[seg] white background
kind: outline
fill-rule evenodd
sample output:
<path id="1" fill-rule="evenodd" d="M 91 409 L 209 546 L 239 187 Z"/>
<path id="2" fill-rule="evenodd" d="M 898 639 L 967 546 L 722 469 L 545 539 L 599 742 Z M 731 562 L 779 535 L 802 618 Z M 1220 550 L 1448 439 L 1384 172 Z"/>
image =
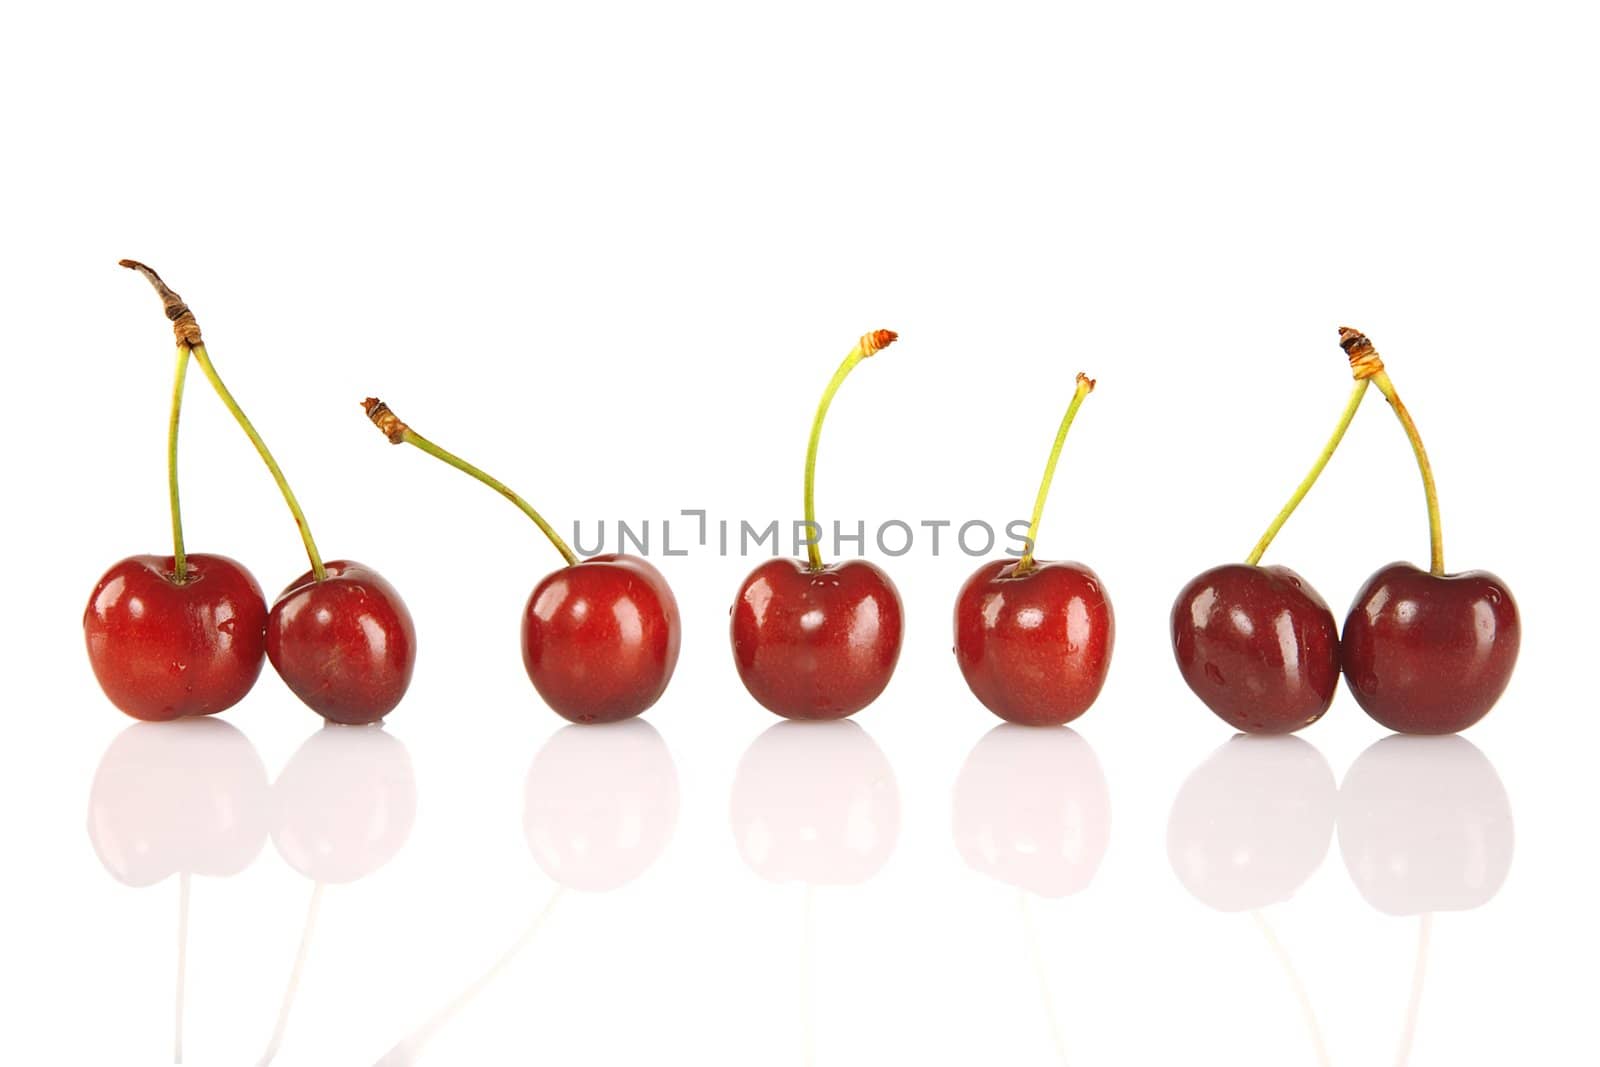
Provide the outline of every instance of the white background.
<path id="1" fill-rule="evenodd" d="M 96 577 L 119 556 L 167 550 L 163 455 L 171 338 L 152 293 L 116 259 L 148 260 L 194 305 L 219 368 L 277 452 L 328 555 L 371 563 L 405 592 L 422 645 L 414 684 L 380 741 L 359 739 L 283 773 L 320 724 L 271 674 L 225 719 L 262 761 L 228 796 L 251 796 L 260 853 L 242 874 L 191 881 L 184 1044 L 188 1063 L 256 1063 L 272 1035 L 313 889 L 266 833 L 299 808 L 327 806 L 327 865 L 375 860 L 369 835 L 404 841 L 374 874 L 325 889 L 276 1063 L 363 1065 L 399 1044 L 420 1063 L 1484 1064 L 1594 1062 L 1595 951 L 1592 434 L 1597 233 L 1594 28 L 1581 4 L 1367 4 L 846 5 L 31 5 L 8 10 L 0 44 L 6 607 L 0 615 L 7 711 L 0 763 L 8 873 L 0 916 L 0 1061 L 152 1065 L 172 1060 L 179 879 L 133 890 L 102 868 L 85 827 L 95 770 L 128 723 L 98 692 L 82 653 L 79 614 Z M 797 518 L 804 439 L 818 392 L 859 333 L 880 326 L 902 335 L 839 393 L 822 446 L 822 520 L 1022 518 L 1077 369 L 1100 379 L 1070 438 L 1041 536 L 1040 554 L 1088 561 L 1108 584 L 1120 627 L 1109 683 L 1075 734 L 987 741 L 969 790 L 952 795 L 961 766 L 995 722 L 966 692 L 949 652 L 949 605 L 975 559 L 918 549 L 886 564 L 905 599 L 908 637 L 894 683 L 853 729 L 773 734 L 737 782 L 742 757 L 775 721 L 740 689 L 726 642 L 726 609 L 751 560 L 697 553 L 662 562 L 684 611 L 683 659 L 650 729 L 562 737 L 537 781 L 569 782 L 572 805 L 534 806 L 535 840 L 565 839 L 599 869 L 660 856 L 613 892 L 564 891 L 527 948 L 423 1043 L 413 1037 L 518 938 L 558 884 L 525 836 L 525 778 L 563 724 L 537 701 L 518 660 L 518 610 L 557 555 L 501 500 L 412 450 L 390 449 L 355 407 L 376 392 L 421 431 L 503 476 L 553 519 Z M 1494 569 L 1520 598 L 1525 645 L 1510 691 L 1466 743 L 1402 752 L 1389 792 L 1335 800 L 1334 784 L 1383 733 L 1342 693 L 1305 743 L 1229 754 L 1228 772 L 1174 807 L 1184 781 L 1229 734 L 1181 685 L 1165 636 L 1171 596 L 1199 569 L 1243 556 L 1324 440 L 1349 386 L 1336 326 L 1368 331 L 1418 420 L 1437 467 L 1450 567 Z M 1340 612 L 1377 565 L 1427 554 L 1421 492 L 1401 431 L 1374 394 L 1323 481 L 1267 557 L 1298 568 Z M 293 528 L 249 447 L 193 374 L 182 457 L 189 547 L 245 560 L 270 594 L 305 568 Z M 1503 863 L 1508 806 L 1516 839 L 1505 884 L 1484 906 L 1432 920 L 1420 999 L 1410 1006 L 1420 919 L 1383 915 L 1363 898 L 1328 823 L 1335 803 L 1387 804 L 1396 834 L 1421 840 L 1390 859 L 1418 902 L 1476 874 L 1441 860 L 1452 826 Z M 1032 896 L 967 865 L 956 837 L 984 834 L 1088 884 L 1065 897 Z M 1185 849 L 1242 866 L 1265 910 L 1219 912 L 1189 894 L 1169 859 L 1169 820 Z M 1217 813 L 1264 782 L 1322 814 L 1265 837 Z M 586 795 L 624 756 L 640 760 L 618 835 Z M 176 732 L 151 741 L 186 780 L 217 754 Z M 830 855 L 870 878 L 811 890 L 768 874 L 830 875 Z M 1285 885 L 1271 881 L 1283 855 L 1310 857 Z M 1047 798 L 1005 813 L 1008 787 Z"/>

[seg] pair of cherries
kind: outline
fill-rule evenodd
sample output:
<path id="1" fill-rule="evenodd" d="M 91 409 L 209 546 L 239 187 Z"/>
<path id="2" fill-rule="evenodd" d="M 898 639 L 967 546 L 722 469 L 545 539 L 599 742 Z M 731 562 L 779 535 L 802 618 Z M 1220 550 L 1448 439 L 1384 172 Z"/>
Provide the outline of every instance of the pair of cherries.
<path id="1" fill-rule="evenodd" d="M 814 506 L 814 471 L 822 421 L 838 385 L 857 364 L 897 339 L 893 332 L 880 330 L 862 337 L 827 387 L 814 420 L 806 464 L 805 520 L 812 537 L 808 561 L 781 558 L 759 565 L 740 587 L 731 615 L 731 636 L 737 669 L 748 691 L 767 709 L 793 719 L 839 719 L 869 705 L 887 686 L 899 656 L 903 632 L 902 600 L 886 572 L 868 561 L 855 559 L 824 566 L 816 541 L 819 535 Z M 1039 490 L 1022 557 L 987 561 L 961 586 L 954 610 L 954 652 L 964 677 L 977 699 L 1002 719 L 1029 725 L 1064 724 L 1083 714 L 1099 694 L 1109 667 L 1114 635 L 1113 611 L 1100 579 L 1082 563 L 1034 560 L 1033 545 L 1056 464 L 1077 410 L 1096 383 L 1079 373 L 1073 398 L 1064 415 Z"/>
<path id="2" fill-rule="evenodd" d="M 373 569 L 348 559 L 323 563 L 305 518 L 276 461 L 215 370 L 193 313 L 152 269 L 126 259 L 120 265 L 142 273 L 156 289 L 176 335 L 178 353 L 168 437 L 168 473 L 174 547 L 172 556 L 136 555 L 115 563 L 96 584 L 83 617 L 89 663 L 105 693 L 117 707 L 136 719 L 155 721 L 218 713 L 238 703 L 254 686 L 266 658 L 300 700 L 331 722 L 357 724 L 378 721 L 402 699 L 412 675 L 416 641 L 412 620 L 398 592 Z M 308 554 L 312 569 L 289 584 L 268 609 L 258 582 L 242 564 L 222 555 L 185 553 L 177 476 L 178 428 L 188 363 L 193 358 L 265 462 L 291 510 Z"/>
<path id="3" fill-rule="evenodd" d="M 1521 642 L 1517 606 L 1506 583 L 1487 571 L 1446 574 L 1433 473 L 1417 430 L 1368 337 L 1346 326 L 1339 335 L 1357 383 L 1333 435 L 1313 467 L 1245 563 L 1217 566 L 1194 578 L 1179 594 L 1171 614 L 1172 646 L 1184 680 L 1209 708 L 1234 728 L 1249 733 L 1289 733 L 1316 722 L 1330 707 L 1341 673 L 1358 704 L 1381 725 L 1402 733 L 1449 734 L 1469 728 L 1489 712 L 1508 684 Z M 1406 431 L 1422 475 L 1430 526 L 1431 564 L 1428 572 L 1402 561 L 1377 569 L 1358 591 L 1340 631 L 1325 600 L 1300 575 L 1283 566 L 1258 566 L 1262 554 L 1331 458 L 1370 384 L 1378 386 Z"/>

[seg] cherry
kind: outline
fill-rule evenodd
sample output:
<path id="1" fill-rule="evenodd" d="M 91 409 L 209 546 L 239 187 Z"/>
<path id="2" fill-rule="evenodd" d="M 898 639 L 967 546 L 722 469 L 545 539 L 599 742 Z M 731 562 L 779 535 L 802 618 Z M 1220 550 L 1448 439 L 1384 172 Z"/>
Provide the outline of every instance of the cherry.
<path id="1" fill-rule="evenodd" d="M 409 685 L 415 656 L 415 634 L 408 611 L 396 591 L 372 569 L 348 560 L 324 565 L 304 513 L 270 450 L 215 370 L 193 312 L 154 270 L 135 260 L 122 260 L 119 264 L 143 275 L 156 291 L 173 326 L 180 349 L 180 373 L 191 355 L 266 465 L 294 519 L 311 565 L 311 571 L 285 590 L 266 617 L 265 652 L 291 691 L 323 718 L 342 723 L 369 723 L 379 720 L 397 705 Z M 176 485 L 173 481 L 174 523 L 176 533 Z"/>
<path id="2" fill-rule="evenodd" d="M 611 553 L 581 561 L 537 511 L 504 484 L 412 430 L 378 398 L 367 398 L 362 404 L 370 420 L 395 444 L 410 444 L 491 487 L 528 515 L 568 562 L 566 567 L 543 578 L 530 594 L 522 617 L 523 662 L 537 692 L 554 711 L 576 724 L 610 723 L 633 717 L 652 707 L 665 690 L 677 663 L 682 631 L 675 599 L 663 575 L 643 558 Z"/>
<path id="3" fill-rule="evenodd" d="M 1008 721 L 1031 726 L 1059 725 L 1075 720 L 1089 708 L 1102 689 L 1110 663 L 1114 634 L 1113 610 L 1098 576 L 1083 564 L 1063 561 L 1035 562 L 1033 551 L 1039 523 L 1065 437 L 1084 398 L 1096 383 L 1079 372 L 1074 396 L 1063 418 L 1038 493 L 1023 555 L 1017 561 L 992 560 L 979 567 L 960 589 L 954 610 L 955 656 L 970 689 L 991 712 Z"/>
<path id="4" fill-rule="evenodd" d="M 178 580 L 175 557 L 133 556 L 115 563 L 97 582 L 86 609 L 83 623 L 90 664 L 105 694 L 117 707 L 134 718 L 155 721 L 220 712 L 234 705 L 250 691 L 262 669 L 267 611 L 259 585 L 242 565 L 224 556 L 198 554 L 186 556 L 184 579 Z"/>
<path id="5" fill-rule="evenodd" d="M 746 689 L 760 704 L 777 714 L 792 719 L 840 719 L 856 713 L 876 699 L 887 686 L 899 657 L 903 633 L 903 609 L 897 589 L 884 571 L 863 559 L 823 565 L 814 496 L 815 468 L 822 424 L 835 392 L 855 366 L 893 342 L 897 335 L 887 329 L 864 335 L 840 365 L 823 394 L 812 425 L 805 470 L 805 523 L 811 536 L 807 561 L 780 559 L 762 563 L 742 582 L 730 613 L 730 635 L 736 668 Z"/>
<path id="6" fill-rule="evenodd" d="M 326 562 L 324 580 L 318 581 L 312 571 L 299 576 L 279 595 L 270 614 L 266 638 L 268 657 L 295 695 L 331 722 L 354 725 L 373 723 L 383 718 L 403 698 L 412 675 L 416 643 L 413 623 L 396 589 L 369 567 L 355 561 Z"/>
<path id="7" fill-rule="evenodd" d="M 1185 682 L 1206 705 L 1233 728 L 1249 733 L 1287 733 L 1317 722 L 1331 704 L 1340 670 L 1337 625 L 1324 599 L 1300 575 L 1282 566 L 1258 566 L 1266 549 L 1312 487 L 1337 448 L 1364 398 L 1372 371 L 1352 357 L 1351 366 L 1356 382 L 1334 431 L 1312 467 L 1254 547 L 1243 565 L 1222 565 L 1200 574 L 1181 590 L 1171 612 L 1170 629 L 1174 654 Z"/>
<path id="8" fill-rule="evenodd" d="M 1436 488 L 1429 461 L 1416 426 L 1367 337 L 1347 326 L 1340 331 L 1341 344 L 1355 361 L 1360 359 L 1375 367 L 1371 376 L 1404 428 L 1421 472 L 1429 522 L 1431 566 L 1427 573 L 1407 563 L 1394 563 L 1379 569 L 1360 587 L 1346 620 L 1340 649 L 1346 683 L 1360 706 L 1384 727 L 1404 733 L 1447 734 L 1467 729 L 1486 715 L 1507 687 L 1520 647 L 1520 621 L 1515 601 L 1506 583 L 1486 571 L 1446 574 Z"/>
<path id="9" fill-rule="evenodd" d="M 1292 732 L 1316 721 L 1330 707 L 1339 679 L 1338 635 L 1333 615 L 1324 600 L 1295 572 L 1283 566 L 1224 564 L 1198 575 L 1180 592 L 1171 615 L 1172 645 L 1181 673 L 1192 691 L 1216 714 L 1235 729 L 1248 733 L 1273 734 Z"/>
<path id="10" fill-rule="evenodd" d="M 178 435 L 190 349 L 179 340 L 168 428 L 167 469 L 174 554 L 168 558 L 141 554 L 118 561 L 98 580 L 84 613 L 83 623 L 89 662 L 102 689 L 115 706 L 136 719 L 158 721 L 198 714 L 214 714 L 233 706 L 247 694 L 259 676 L 263 660 L 266 608 L 260 586 L 240 563 L 219 555 L 187 555 L 184 546 L 178 476 Z"/>
<path id="11" fill-rule="evenodd" d="M 1109 844 L 1111 822 L 1110 797 L 1105 776 L 1090 744 L 1071 729 L 1039 730 L 1003 722 L 979 739 L 963 763 L 952 792 L 953 834 L 957 848 L 968 866 L 980 873 L 1044 897 L 1059 898 L 1080 892 L 1093 881 Z"/>

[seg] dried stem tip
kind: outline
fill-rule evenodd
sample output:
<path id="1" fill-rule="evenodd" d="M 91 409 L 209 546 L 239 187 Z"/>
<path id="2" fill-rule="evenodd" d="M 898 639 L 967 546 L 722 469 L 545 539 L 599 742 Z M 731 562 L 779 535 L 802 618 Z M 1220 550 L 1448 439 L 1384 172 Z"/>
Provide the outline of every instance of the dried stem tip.
<path id="1" fill-rule="evenodd" d="M 1384 372 L 1384 365 L 1379 355 L 1368 338 L 1362 332 L 1350 327 L 1340 327 L 1339 332 L 1340 344 L 1348 356 L 1353 378 L 1357 381 L 1364 381 Z"/>
<path id="2" fill-rule="evenodd" d="M 1077 384 L 1085 387 L 1085 392 L 1092 392 L 1097 384 L 1095 379 L 1089 378 L 1085 372 L 1078 372 L 1075 380 Z"/>
<path id="3" fill-rule="evenodd" d="M 118 265 L 141 273 L 155 289 L 163 304 L 165 314 L 173 324 L 174 333 L 179 343 L 192 348 L 203 344 L 201 332 L 194 315 L 186 304 L 161 278 L 153 269 L 137 261 L 122 258 Z"/>
<path id="4" fill-rule="evenodd" d="M 370 420 L 388 439 L 393 444 L 403 444 L 409 427 L 394 414 L 386 403 L 376 397 L 368 397 L 362 403 L 363 409 Z"/>
<path id="5" fill-rule="evenodd" d="M 880 329 L 864 335 L 859 339 L 859 345 L 864 358 L 875 354 L 892 343 L 897 339 L 897 335 L 894 331 Z"/>

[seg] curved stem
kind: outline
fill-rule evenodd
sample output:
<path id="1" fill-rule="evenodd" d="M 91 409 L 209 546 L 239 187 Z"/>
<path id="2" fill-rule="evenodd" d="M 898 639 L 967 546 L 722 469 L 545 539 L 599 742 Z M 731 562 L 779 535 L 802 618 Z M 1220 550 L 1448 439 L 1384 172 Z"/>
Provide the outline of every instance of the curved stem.
<path id="1" fill-rule="evenodd" d="M 1026 547 L 1015 568 L 1016 573 L 1024 574 L 1034 567 L 1034 549 L 1039 525 L 1058 461 L 1069 430 L 1084 399 L 1095 388 L 1095 381 L 1081 372 L 1076 377 L 1076 390 L 1061 422 L 1048 459 L 1037 495 L 1026 539 Z"/>
<path id="2" fill-rule="evenodd" d="M 579 558 L 548 522 L 520 496 L 499 480 L 414 431 L 394 414 L 387 404 L 377 398 L 369 397 L 361 405 L 371 421 L 395 444 L 409 444 L 479 481 L 494 490 L 515 505 L 536 524 L 563 557 L 568 566 L 580 562 Z"/>
<path id="3" fill-rule="evenodd" d="M 1263 555 L 1282 527 L 1314 485 L 1342 440 L 1364 397 L 1368 386 L 1368 378 L 1358 380 L 1348 400 L 1334 431 L 1308 473 L 1258 541 L 1246 559 L 1246 563 L 1252 566 L 1258 564 Z"/>
<path id="4" fill-rule="evenodd" d="M 310 562 L 314 578 L 319 582 L 326 578 L 326 570 L 313 538 L 306 518 L 279 466 L 261 437 L 222 381 L 213 366 L 204 343 L 192 346 L 193 356 L 217 394 L 256 449 L 269 470 L 294 518 Z"/>
<path id="5" fill-rule="evenodd" d="M 807 530 L 815 535 L 807 546 L 810 570 L 817 571 L 824 567 L 820 549 L 820 527 L 817 523 L 814 493 L 815 470 L 822 425 L 835 393 L 855 366 L 894 341 L 898 335 L 889 330 L 880 330 L 862 336 L 837 369 L 824 391 L 815 414 L 809 438 L 805 465 L 804 514 Z"/>
<path id="6" fill-rule="evenodd" d="M 1401 400 L 1386 372 L 1379 370 L 1372 379 L 1397 416 L 1411 444 L 1423 481 L 1429 525 L 1430 547 L 1430 572 L 1435 576 L 1443 576 L 1445 572 L 1440 515 L 1436 487 L 1431 467 L 1417 428 L 1408 410 Z"/>
<path id="7" fill-rule="evenodd" d="M 177 347 L 177 359 L 169 420 L 167 457 L 170 509 L 173 540 L 174 577 L 177 584 L 184 584 L 187 578 L 187 561 L 182 528 L 178 471 L 178 439 L 180 418 L 190 352 L 189 347 L 180 343 Z"/>

